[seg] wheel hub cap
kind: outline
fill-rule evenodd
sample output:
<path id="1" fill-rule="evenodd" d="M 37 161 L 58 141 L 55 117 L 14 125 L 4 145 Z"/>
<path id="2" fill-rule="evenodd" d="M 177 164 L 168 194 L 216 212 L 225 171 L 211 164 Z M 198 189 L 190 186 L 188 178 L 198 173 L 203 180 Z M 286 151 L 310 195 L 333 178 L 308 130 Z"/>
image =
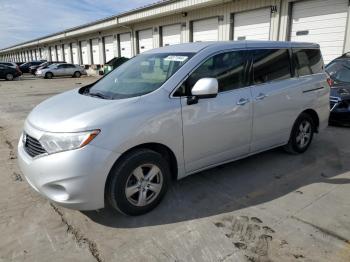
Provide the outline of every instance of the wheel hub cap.
<path id="1" fill-rule="evenodd" d="M 136 206 L 145 206 L 153 202 L 159 194 L 162 188 L 163 182 L 163 176 L 161 171 L 156 165 L 152 164 L 145 164 L 138 167 L 130 174 L 126 184 L 125 190 L 125 194 L 128 201 L 132 204 Z"/>

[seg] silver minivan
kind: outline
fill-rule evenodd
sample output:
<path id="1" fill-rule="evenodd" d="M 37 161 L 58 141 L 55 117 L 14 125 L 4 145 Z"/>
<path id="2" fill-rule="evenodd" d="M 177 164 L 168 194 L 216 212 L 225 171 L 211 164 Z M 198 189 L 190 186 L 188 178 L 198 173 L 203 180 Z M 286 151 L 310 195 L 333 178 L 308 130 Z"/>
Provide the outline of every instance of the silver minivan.
<path id="1" fill-rule="evenodd" d="M 219 165 L 276 147 L 281 147 L 294 154 L 306 152 L 315 134 L 327 125 L 329 114 L 329 89 L 319 45 L 308 43 L 245 41 L 229 42 L 202 42 L 182 44 L 155 49 L 136 56 L 95 83 L 57 95 L 38 105 L 26 119 L 23 133 L 18 144 L 19 165 L 29 184 L 37 191 L 52 201 L 66 207 L 81 210 L 93 210 L 109 206 L 129 215 L 139 215 L 150 211 L 161 201 L 171 181 Z"/>

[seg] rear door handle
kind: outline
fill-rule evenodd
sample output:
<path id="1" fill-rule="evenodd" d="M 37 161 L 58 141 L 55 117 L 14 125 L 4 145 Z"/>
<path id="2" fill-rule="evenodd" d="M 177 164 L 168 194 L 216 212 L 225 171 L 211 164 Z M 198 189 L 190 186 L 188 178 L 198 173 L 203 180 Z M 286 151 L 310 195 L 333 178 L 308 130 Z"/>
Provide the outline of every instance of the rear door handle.
<path id="1" fill-rule="evenodd" d="M 244 105 L 249 102 L 249 99 L 244 98 L 240 98 L 238 102 L 237 101 L 237 105 Z"/>
<path id="2" fill-rule="evenodd" d="M 267 98 L 267 95 L 263 93 L 259 93 L 259 94 L 256 98 L 256 100 L 263 100 L 266 96 Z"/>

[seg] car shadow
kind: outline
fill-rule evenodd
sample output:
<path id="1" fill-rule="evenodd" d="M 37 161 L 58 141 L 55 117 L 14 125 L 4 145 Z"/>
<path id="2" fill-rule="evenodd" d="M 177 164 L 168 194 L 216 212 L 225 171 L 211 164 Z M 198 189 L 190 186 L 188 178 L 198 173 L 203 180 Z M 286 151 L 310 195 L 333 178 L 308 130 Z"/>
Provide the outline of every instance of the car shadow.
<path id="1" fill-rule="evenodd" d="M 97 211 L 81 212 L 97 223 L 110 227 L 119 228 L 133 228 L 181 222 L 225 213 L 260 204 L 276 199 L 291 193 L 303 194 L 301 187 L 317 183 L 350 184 L 350 178 L 333 178 L 350 170 L 350 164 L 348 160 L 350 153 L 350 140 L 346 145 L 341 142 L 347 135 L 348 130 L 340 130 L 340 134 L 335 140 L 333 132 L 336 128 L 331 127 L 320 136 L 316 136 L 314 142 L 308 151 L 301 155 L 292 155 L 285 153 L 280 149 L 275 149 L 193 175 L 173 183 L 161 204 L 150 213 L 136 217 L 126 216 L 107 208 Z"/>

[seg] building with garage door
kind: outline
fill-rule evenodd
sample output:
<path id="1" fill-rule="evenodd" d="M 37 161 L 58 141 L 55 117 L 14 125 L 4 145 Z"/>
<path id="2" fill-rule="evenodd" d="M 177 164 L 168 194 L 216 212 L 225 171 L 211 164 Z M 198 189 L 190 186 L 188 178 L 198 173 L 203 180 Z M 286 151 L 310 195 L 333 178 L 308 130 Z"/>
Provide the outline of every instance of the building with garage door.
<path id="1" fill-rule="evenodd" d="M 22 43 L 0 50 L 0 60 L 20 62 L 32 60 L 45 59 L 53 61 L 60 60 L 88 66 L 103 64 L 117 56 L 131 57 L 135 55 L 157 47 L 189 42 L 202 41 L 249 40 L 269 40 L 319 42 L 326 63 L 350 50 L 349 13 L 349 0 L 176 0 L 166 0 L 104 19 L 37 39 Z"/>

